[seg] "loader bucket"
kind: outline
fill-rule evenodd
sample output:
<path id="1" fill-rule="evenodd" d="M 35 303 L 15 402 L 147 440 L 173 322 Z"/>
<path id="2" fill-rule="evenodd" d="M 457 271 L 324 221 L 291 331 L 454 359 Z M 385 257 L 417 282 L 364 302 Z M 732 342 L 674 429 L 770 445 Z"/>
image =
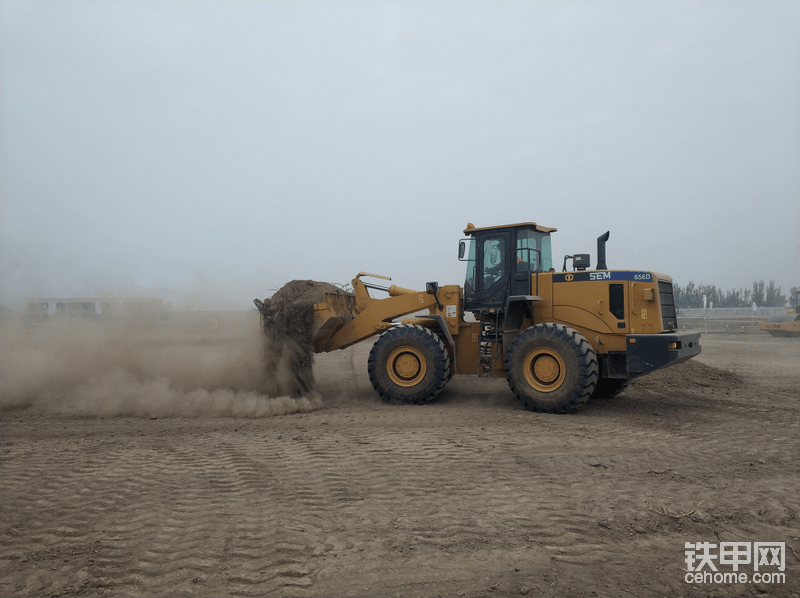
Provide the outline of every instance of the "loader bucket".
<path id="1" fill-rule="evenodd" d="M 343 294 L 325 293 L 324 301 L 314 304 L 314 318 L 312 328 L 314 347 L 316 353 L 325 352 L 332 336 L 355 317 L 356 298 L 351 294 Z"/>
<path id="2" fill-rule="evenodd" d="M 356 297 L 333 284 L 310 280 L 294 280 L 286 284 L 269 298 L 263 300 L 255 299 L 254 303 L 260 314 L 265 343 L 264 354 L 265 383 L 272 385 L 271 395 L 297 397 L 308 393 L 313 387 L 313 353 L 327 350 L 331 336 L 342 326 L 352 319 Z"/>

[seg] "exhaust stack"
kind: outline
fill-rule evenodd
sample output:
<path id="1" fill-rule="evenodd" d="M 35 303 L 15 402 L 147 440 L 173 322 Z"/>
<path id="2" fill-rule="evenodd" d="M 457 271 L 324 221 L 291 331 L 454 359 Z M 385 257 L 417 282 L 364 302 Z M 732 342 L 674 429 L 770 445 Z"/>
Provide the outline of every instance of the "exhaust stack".
<path id="1" fill-rule="evenodd" d="M 608 240 L 610 236 L 610 230 L 597 238 L 597 249 L 598 261 L 596 269 L 599 270 L 607 270 L 606 260 L 606 256 L 605 245 Z"/>

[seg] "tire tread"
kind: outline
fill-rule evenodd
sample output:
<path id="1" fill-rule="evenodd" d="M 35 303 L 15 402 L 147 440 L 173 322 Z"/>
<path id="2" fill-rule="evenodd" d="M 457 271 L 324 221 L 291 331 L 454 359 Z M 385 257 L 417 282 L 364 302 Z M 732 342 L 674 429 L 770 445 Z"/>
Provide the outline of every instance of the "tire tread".
<path id="1" fill-rule="evenodd" d="M 586 403 L 594 390 L 598 380 L 598 360 L 593 348 L 582 334 L 566 325 L 554 323 L 542 323 L 527 329 L 516 338 L 507 351 L 505 361 L 506 377 L 510 388 L 517 398 L 526 408 L 534 411 L 550 413 L 564 413 L 576 410 Z M 535 339 L 550 339 L 563 344 L 573 352 L 578 362 L 578 376 L 577 382 L 564 398 L 554 404 L 543 401 L 535 395 L 536 391 L 529 391 L 520 380 L 516 380 L 513 371 L 514 362 L 521 347 Z"/>
<path id="2" fill-rule="evenodd" d="M 437 333 L 429 328 L 414 324 L 403 324 L 391 328 L 380 336 L 373 346 L 369 356 L 367 366 L 368 374 L 371 384 L 385 402 L 398 403 L 425 404 L 436 398 L 442 391 L 451 378 L 451 362 L 444 343 Z M 433 378 L 429 384 L 411 393 L 403 393 L 382 383 L 379 374 L 379 368 L 385 367 L 385 363 L 381 363 L 380 355 L 390 343 L 404 339 L 412 342 L 417 341 L 434 356 L 428 366 L 433 368 Z"/>

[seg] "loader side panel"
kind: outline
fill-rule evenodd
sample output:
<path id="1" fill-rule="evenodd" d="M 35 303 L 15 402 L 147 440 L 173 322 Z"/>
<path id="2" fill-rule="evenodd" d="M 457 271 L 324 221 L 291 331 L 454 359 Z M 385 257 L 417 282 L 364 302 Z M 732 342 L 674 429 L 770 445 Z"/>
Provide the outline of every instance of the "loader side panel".
<path id="1" fill-rule="evenodd" d="M 652 274 L 646 273 L 650 275 L 650 280 L 630 280 L 629 285 L 629 311 L 628 315 L 630 334 L 660 334 L 664 329 L 662 325 L 662 316 L 659 299 L 660 300 L 659 285 Z M 670 286 L 669 298 L 673 297 Z M 674 324 L 674 307 L 672 316 Z M 675 330 L 674 326 L 669 328 Z"/>
<path id="2" fill-rule="evenodd" d="M 628 334 L 656 334 L 677 330 L 671 281 L 669 277 L 651 272 L 635 271 L 607 271 L 579 271 L 556 273 L 539 273 L 532 278 L 533 287 L 542 300 L 534 305 L 534 323 L 552 322 L 563 323 L 580 331 L 591 343 L 598 354 L 626 350 L 624 338 Z"/>
<path id="3" fill-rule="evenodd" d="M 558 320 L 603 334 L 625 334 L 628 330 L 628 309 L 630 300 L 629 281 L 616 279 L 611 276 L 618 273 L 597 271 L 599 272 L 572 272 L 553 275 L 553 307 L 554 317 Z"/>
<path id="4" fill-rule="evenodd" d="M 605 334 L 611 334 L 615 332 L 601 316 L 579 307 L 562 305 L 553 307 L 554 319 L 561 322 L 568 323 L 573 327 L 579 327 Z"/>
<path id="5" fill-rule="evenodd" d="M 455 339 L 456 347 L 456 374 L 478 374 L 478 363 L 479 343 L 478 339 L 479 325 L 477 322 L 462 322 L 458 335 Z"/>
<path id="6" fill-rule="evenodd" d="M 549 272 L 537 273 L 532 276 L 532 291 L 535 295 L 540 296 L 543 300 L 533 303 L 533 319 L 535 324 L 552 321 L 554 317 L 553 312 L 553 274 Z"/>

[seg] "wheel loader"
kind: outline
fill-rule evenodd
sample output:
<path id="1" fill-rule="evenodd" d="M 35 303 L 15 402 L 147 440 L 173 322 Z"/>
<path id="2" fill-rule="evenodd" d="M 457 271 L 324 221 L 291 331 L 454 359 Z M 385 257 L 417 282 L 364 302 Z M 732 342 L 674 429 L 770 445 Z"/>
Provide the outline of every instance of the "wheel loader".
<path id="1" fill-rule="evenodd" d="M 353 293 L 326 293 L 325 300 L 314 305 L 313 340 L 315 353 L 343 349 L 379 333 L 368 357 L 368 376 L 374 388 L 385 401 L 424 404 L 436 398 L 454 374 L 505 377 L 513 394 L 530 410 L 551 413 L 573 412 L 592 398 L 609 398 L 621 392 L 632 378 L 690 359 L 701 352 L 700 333 L 678 332 L 671 277 L 648 271 L 608 270 L 605 261 L 607 233 L 598 238 L 598 264 L 591 270 L 589 254 L 566 255 L 560 273 L 554 269 L 551 252 L 551 234 L 557 230 L 528 222 L 516 224 L 478 228 L 469 223 L 459 246 L 459 259 L 467 263 L 464 287 L 427 282 L 424 291 L 381 285 L 361 279 L 392 279 L 362 272 L 352 280 Z M 388 297 L 374 298 L 369 291 L 388 292 Z"/>
<path id="2" fill-rule="evenodd" d="M 768 322 L 761 322 L 758 330 L 768 332 L 771 336 L 786 338 L 800 338 L 800 290 L 794 291 L 793 300 L 795 308 L 787 308 L 787 313 L 771 317 Z"/>

